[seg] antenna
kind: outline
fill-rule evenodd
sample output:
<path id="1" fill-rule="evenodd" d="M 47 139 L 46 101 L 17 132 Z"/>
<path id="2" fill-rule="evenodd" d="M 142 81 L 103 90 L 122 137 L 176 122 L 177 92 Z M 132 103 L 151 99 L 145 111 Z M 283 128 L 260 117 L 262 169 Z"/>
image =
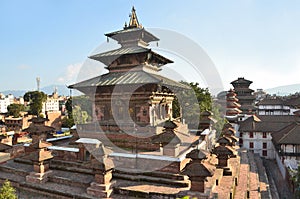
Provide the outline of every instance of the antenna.
<path id="1" fill-rule="evenodd" d="M 40 77 L 38 77 L 36 78 L 37 86 L 37 91 L 40 91 Z"/>

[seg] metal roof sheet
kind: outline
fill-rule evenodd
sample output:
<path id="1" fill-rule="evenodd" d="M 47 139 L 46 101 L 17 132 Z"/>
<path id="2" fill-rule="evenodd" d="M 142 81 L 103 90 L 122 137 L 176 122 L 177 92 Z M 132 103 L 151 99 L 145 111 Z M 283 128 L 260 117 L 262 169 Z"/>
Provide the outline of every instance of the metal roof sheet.
<path id="1" fill-rule="evenodd" d="M 132 46 L 134 47 L 129 47 L 123 48 L 123 47 L 118 49 L 105 52 L 90 56 L 90 58 L 94 59 L 102 57 L 113 56 L 118 56 L 126 54 L 132 54 L 146 52 L 150 51 L 150 49 L 145 48 L 138 46 Z"/>
<path id="2" fill-rule="evenodd" d="M 149 84 L 153 83 L 156 84 L 160 83 L 164 86 L 169 87 L 169 86 L 182 88 L 185 89 L 190 89 L 190 87 L 188 86 L 167 78 L 157 74 L 148 73 L 144 71 L 131 71 L 127 72 L 109 73 L 108 73 L 88 80 L 77 83 L 73 85 L 70 85 L 69 88 L 77 88 L 90 87 L 109 86 L 120 85 L 141 84 Z"/>

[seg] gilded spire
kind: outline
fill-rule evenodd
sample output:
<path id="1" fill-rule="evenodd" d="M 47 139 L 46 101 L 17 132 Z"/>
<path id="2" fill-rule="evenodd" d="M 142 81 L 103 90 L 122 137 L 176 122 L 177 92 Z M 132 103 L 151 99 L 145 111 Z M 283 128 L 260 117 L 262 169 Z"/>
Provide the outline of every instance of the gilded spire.
<path id="1" fill-rule="evenodd" d="M 143 27 L 139 24 L 136 13 L 134 6 L 133 5 L 132 10 L 130 16 L 130 20 L 128 26 L 128 28 L 139 28 Z"/>

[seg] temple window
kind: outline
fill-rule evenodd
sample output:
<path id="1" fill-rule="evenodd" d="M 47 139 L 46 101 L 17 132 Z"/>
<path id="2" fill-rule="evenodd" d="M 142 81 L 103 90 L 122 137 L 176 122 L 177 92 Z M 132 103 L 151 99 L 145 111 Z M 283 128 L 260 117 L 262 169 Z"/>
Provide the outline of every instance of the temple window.
<path id="1" fill-rule="evenodd" d="M 143 116 L 147 116 L 147 111 L 144 107 L 143 112 Z"/>

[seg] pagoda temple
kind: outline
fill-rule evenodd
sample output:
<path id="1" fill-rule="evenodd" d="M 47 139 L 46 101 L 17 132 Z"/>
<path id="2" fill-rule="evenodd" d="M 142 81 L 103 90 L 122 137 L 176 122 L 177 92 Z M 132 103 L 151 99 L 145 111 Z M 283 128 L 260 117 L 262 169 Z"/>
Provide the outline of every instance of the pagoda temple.
<path id="1" fill-rule="evenodd" d="M 249 88 L 249 87 L 253 82 L 242 77 L 236 80 L 231 82 L 232 86 L 233 84 L 234 90 L 235 92 L 239 101 L 239 103 L 241 106 L 239 109 L 241 110 L 243 114 L 251 114 L 255 113 L 256 109 L 255 104 L 255 97 L 253 93 L 255 91 Z"/>
<path id="2" fill-rule="evenodd" d="M 110 132 L 104 137 L 110 139 L 105 141 L 98 136 L 95 136 L 104 143 L 112 143 L 116 146 L 125 148 L 136 147 L 144 149 L 156 149 L 160 148 L 152 144 L 150 137 L 160 133 L 162 128 L 156 127 L 168 120 L 172 120 L 172 104 L 174 97 L 174 92 L 181 89 L 190 89 L 189 87 L 180 83 L 160 75 L 159 72 L 165 64 L 174 63 L 171 60 L 155 52 L 151 49 L 147 47 L 150 42 L 159 41 L 158 38 L 146 30 L 139 22 L 133 6 L 130 17 L 130 21 L 120 30 L 106 34 L 104 35 L 116 41 L 122 46 L 118 49 L 93 55 L 88 58 L 104 63 L 109 72 L 107 73 L 69 86 L 69 88 L 78 90 L 90 97 L 93 101 L 93 124 L 78 125 L 79 132 L 86 132 L 96 126 L 101 128 L 92 130 L 102 132 Z M 136 142 L 140 143 L 137 146 Z"/>
<path id="3" fill-rule="evenodd" d="M 242 106 L 238 103 L 239 99 L 235 96 L 237 96 L 233 89 L 230 89 L 226 95 L 226 119 L 231 122 L 236 122 L 238 121 L 238 117 L 241 112 L 242 114 L 242 112 L 239 108 Z"/>

